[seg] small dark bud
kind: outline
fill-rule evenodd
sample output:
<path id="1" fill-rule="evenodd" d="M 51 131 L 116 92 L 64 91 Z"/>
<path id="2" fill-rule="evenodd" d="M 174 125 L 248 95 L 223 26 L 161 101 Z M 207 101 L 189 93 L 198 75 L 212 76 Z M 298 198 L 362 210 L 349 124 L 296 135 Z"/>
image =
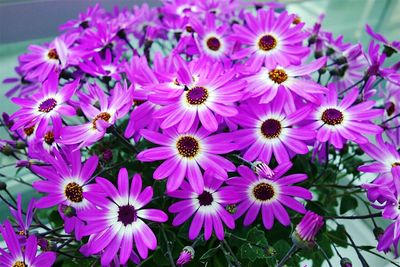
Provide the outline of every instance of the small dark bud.
<path id="1" fill-rule="evenodd" d="M 0 191 L 3 190 L 5 190 L 7 187 L 6 183 L 1 181 L 0 182 Z"/>
<path id="2" fill-rule="evenodd" d="M 84 29 L 90 28 L 89 27 L 89 22 L 87 21 L 83 21 L 82 24 L 81 22 L 79 26 L 83 28 Z"/>
<path id="3" fill-rule="evenodd" d="M 322 67 L 322 68 L 318 70 L 318 73 L 322 75 L 326 73 L 327 69 L 326 67 Z"/>
<path id="4" fill-rule="evenodd" d="M 237 210 L 237 208 L 236 204 L 231 204 L 226 206 L 226 210 L 231 214 L 235 214 Z"/>
<path id="5" fill-rule="evenodd" d="M 352 263 L 350 259 L 348 258 L 342 258 L 340 262 L 341 267 L 352 267 Z"/>
<path id="6" fill-rule="evenodd" d="M 322 57 L 323 56 L 323 52 L 321 51 L 315 51 L 314 53 L 314 57 L 317 59 Z"/>
<path id="7" fill-rule="evenodd" d="M 339 70 L 335 68 L 330 70 L 329 71 L 330 75 L 334 76 L 338 76 L 339 74 Z"/>
<path id="8" fill-rule="evenodd" d="M 13 149 L 9 144 L 5 144 L 2 148 L 1 146 L 1 152 L 6 155 L 8 156 L 12 155 L 13 151 Z"/>
<path id="9" fill-rule="evenodd" d="M 335 60 L 335 63 L 339 65 L 346 64 L 347 62 L 347 61 L 346 57 L 343 56 L 338 58 Z"/>
<path id="10" fill-rule="evenodd" d="M 121 39 L 126 39 L 126 33 L 124 29 L 121 29 L 117 32 L 117 36 Z"/>
<path id="11" fill-rule="evenodd" d="M 377 227 L 373 229 L 373 232 L 375 237 L 378 242 L 380 238 L 383 234 L 384 232 L 384 230 L 382 228 L 378 227 Z"/>
<path id="12" fill-rule="evenodd" d="M 113 153 L 111 149 L 106 149 L 103 153 L 103 159 L 105 162 L 109 162 L 111 161 L 113 157 Z"/>
<path id="13" fill-rule="evenodd" d="M 44 238 L 38 238 L 38 244 L 41 249 L 41 250 L 46 251 L 53 251 L 57 248 L 56 243 L 53 242 Z"/>
<path id="14" fill-rule="evenodd" d="M 316 35 L 312 35 L 308 40 L 308 45 L 312 45 L 312 44 L 316 43 L 317 39 L 317 36 Z"/>
<path id="15" fill-rule="evenodd" d="M 385 45 L 384 46 L 383 53 L 386 54 L 387 57 L 389 57 L 393 55 L 395 53 L 397 53 L 397 51 L 393 48 L 389 46 Z"/>
<path id="16" fill-rule="evenodd" d="M 69 218 L 76 216 L 76 212 L 75 208 L 74 208 L 70 206 L 63 205 L 61 208 L 62 211 L 65 216 Z"/>
<path id="17" fill-rule="evenodd" d="M 22 141 L 17 141 L 15 146 L 16 146 L 17 149 L 22 149 L 26 148 L 26 143 Z"/>
<path id="18" fill-rule="evenodd" d="M 326 54 L 328 56 L 332 55 L 336 52 L 335 51 L 333 48 L 329 47 L 328 49 L 327 47 Z"/>
<path id="19" fill-rule="evenodd" d="M 364 153 L 364 151 L 360 148 L 359 147 L 355 150 L 355 154 L 358 155 L 363 155 Z"/>

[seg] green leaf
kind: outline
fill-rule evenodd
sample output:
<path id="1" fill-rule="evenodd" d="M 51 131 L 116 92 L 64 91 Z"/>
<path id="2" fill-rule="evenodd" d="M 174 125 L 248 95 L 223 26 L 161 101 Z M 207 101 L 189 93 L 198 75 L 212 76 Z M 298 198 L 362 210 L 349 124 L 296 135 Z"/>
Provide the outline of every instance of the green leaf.
<path id="1" fill-rule="evenodd" d="M 277 254 L 277 258 L 282 259 L 286 254 L 289 250 L 291 246 L 290 247 L 289 243 L 283 240 L 280 240 L 274 244 L 273 247 L 276 250 Z"/>
<path id="2" fill-rule="evenodd" d="M 244 259 L 248 259 L 253 262 L 257 259 L 263 258 L 266 256 L 264 252 L 264 250 L 259 247 L 246 243 L 248 244 L 244 244 L 240 247 L 239 252 L 240 257 Z"/>
<path id="3" fill-rule="evenodd" d="M 154 253 L 153 258 L 154 262 L 158 265 L 156 266 L 169 266 L 169 260 L 167 256 L 165 255 L 164 254 L 161 249 L 157 249 Z"/>
<path id="4" fill-rule="evenodd" d="M 342 225 L 338 225 L 336 230 L 327 232 L 329 239 L 333 241 L 336 244 L 342 247 L 347 248 L 348 246 L 348 242 L 347 237 L 345 233 L 345 227 Z"/>
<path id="5" fill-rule="evenodd" d="M 206 260 L 207 259 L 213 256 L 217 253 L 220 248 L 220 246 L 213 248 L 210 249 L 206 252 L 200 257 L 200 261 Z"/>
<path id="6" fill-rule="evenodd" d="M 349 195 L 345 195 L 341 200 L 340 209 L 340 214 L 343 214 L 350 210 L 353 210 L 357 208 L 358 204 L 357 199 Z"/>
<path id="7" fill-rule="evenodd" d="M 57 210 L 53 210 L 50 214 L 49 216 L 49 220 L 51 224 L 55 227 L 58 227 L 63 225 L 63 221 Z"/>
<path id="8" fill-rule="evenodd" d="M 247 240 L 251 243 L 258 245 L 267 247 L 268 246 L 268 242 L 265 236 L 265 232 L 261 230 L 260 230 L 256 227 L 254 227 L 250 229 L 247 235 Z"/>

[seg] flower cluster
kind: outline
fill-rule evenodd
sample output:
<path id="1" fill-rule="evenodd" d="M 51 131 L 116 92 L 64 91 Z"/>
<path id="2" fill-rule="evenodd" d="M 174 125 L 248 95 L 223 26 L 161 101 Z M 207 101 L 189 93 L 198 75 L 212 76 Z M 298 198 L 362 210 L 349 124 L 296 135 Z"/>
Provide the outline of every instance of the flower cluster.
<path id="1" fill-rule="evenodd" d="M 262 5 L 233 0 L 215 1 L 165 0 L 162 7 L 150 8 L 147 4 L 109 12 L 96 5 L 60 27 L 61 34 L 49 43 L 29 46 L 27 53 L 20 56 L 17 77 L 4 80 L 16 85 L 6 93 L 20 109 L 11 115 L 3 114 L 2 124 L 9 132 L 11 140 L 0 140 L 1 151 L 18 159 L 17 166 L 24 167 L 38 177 L 31 186 L 42 195 L 24 211 L 19 196 L 16 207 L 9 202 L 13 219 L 2 224 L 0 230 L 8 249 L 0 249 L 0 262 L 5 266 L 50 266 L 58 259 L 85 257 L 104 266 L 125 266 L 130 262 L 137 264 L 150 260 L 149 250 L 158 250 L 160 245 L 167 247 L 153 258 L 167 255 L 173 266 L 175 254 L 168 239 L 176 239 L 183 250 L 178 260 L 179 266 L 194 260 L 194 250 L 202 241 L 217 240 L 225 255 L 234 253 L 226 238 L 244 239 L 240 236 L 251 225 L 262 225 L 263 231 L 275 231 L 296 222 L 299 214 L 306 214 L 292 235 L 306 242 L 313 242 L 324 223 L 322 216 L 312 212 L 327 213 L 336 211 L 327 207 L 315 211 L 315 202 L 329 199 L 316 189 L 326 186 L 329 172 L 352 168 L 344 162 L 362 150 L 376 161 L 358 168 L 360 172 L 378 173 L 378 178 L 362 186 L 374 208 L 382 210 L 382 217 L 394 221 L 379 238 L 378 250 L 388 251 L 393 243 L 397 255 L 400 221 L 400 112 L 400 62 L 388 66 L 387 58 L 400 51 L 399 41 L 390 42 L 367 25 L 367 32 L 373 39 L 365 50 L 361 44 L 344 43 L 343 39 L 321 29 L 322 18 L 314 26 L 305 24 L 294 14 L 290 14 L 279 4 L 269 3 Z M 37 213 L 48 211 L 60 220 L 59 228 L 50 228 Z M 235 255 L 230 255 L 226 260 L 239 266 Z M 64 248 L 74 248 L 75 256 Z M 377 103 L 377 95 L 385 102 Z M 3 191 L 11 196 L 5 185 Z"/>

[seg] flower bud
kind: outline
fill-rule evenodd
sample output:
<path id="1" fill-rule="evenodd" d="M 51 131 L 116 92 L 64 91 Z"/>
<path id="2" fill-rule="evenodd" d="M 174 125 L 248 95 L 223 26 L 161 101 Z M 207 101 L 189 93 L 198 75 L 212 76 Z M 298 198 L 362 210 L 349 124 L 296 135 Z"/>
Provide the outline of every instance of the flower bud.
<path id="1" fill-rule="evenodd" d="M 26 148 L 26 143 L 22 141 L 17 141 L 15 146 L 16 146 L 17 149 L 22 149 Z"/>
<path id="2" fill-rule="evenodd" d="M 195 253 L 194 249 L 190 246 L 185 246 L 187 247 L 184 247 L 180 254 L 180 255 L 176 263 L 178 267 L 179 266 L 182 266 L 188 263 L 192 260 L 193 260 Z"/>
<path id="3" fill-rule="evenodd" d="M 314 243 L 315 237 L 323 225 L 324 223 L 323 218 L 317 214 L 308 210 L 302 219 L 295 229 L 292 235 L 292 240 L 294 244 L 300 248 L 305 249 L 309 249 L 313 247 Z"/>
<path id="4" fill-rule="evenodd" d="M 110 162 L 112 160 L 113 156 L 112 150 L 110 149 L 106 149 L 103 153 L 103 160 L 106 162 Z"/>
<path id="5" fill-rule="evenodd" d="M 317 59 L 322 57 L 323 56 L 323 52 L 321 51 L 315 51 L 314 53 L 314 57 Z"/>
<path id="6" fill-rule="evenodd" d="M 342 258 L 340 262 L 341 267 L 352 267 L 352 263 L 350 259 L 348 258 Z"/>
<path id="7" fill-rule="evenodd" d="M 0 147 L 0 151 L 4 154 L 8 156 L 12 155 L 13 151 L 12 145 L 11 147 L 10 145 L 6 143 L 1 146 Z"/>
<path id="8" fill-rule="evenodd" d="M 266 164 L 260 161 L 257 161 L 252 164 L 252 168 L 255 173 L 259 176 L 263 178 L 271 179 L 275 174 L 271 168 Z"/>
<path id="9" fill-rule="evenodd" d="M 7 184 L 4 182 L 0 181 L 0 191 L 3 190 L 5 190 L 7 188 Z"/>
<path id="10" fill-rule="evenodd" d="M 231 214 L 235 214 L 237 210 L 237 208 L 236 204 L 231 204 L 226 206 L 226 210 Z"/>
<path id="11" fill-rule="evenodd" d="M 383 229 L 379 227 L 375 227 L 373 230 L 373 233 L 377 241 L 379 241 L 384 232 L 384 230 Z"/>
<path id="12" fill-rule="evenodd" d="M 71 207 L 72 206 L 62 205 L 61 208 L 61 210 L 66 217 L 70 218 L 76 216 L 76 212 L 75 208 Z"/>
<path id="13" fill-rule="evenodd" d="M 395 53 L 397 53 L 397 51 L 393 48 L 389 46 L 385 45 L 384 46 L 383 53 L 386 54 L 387 57 L 389 57 L 393 55 Z"/>

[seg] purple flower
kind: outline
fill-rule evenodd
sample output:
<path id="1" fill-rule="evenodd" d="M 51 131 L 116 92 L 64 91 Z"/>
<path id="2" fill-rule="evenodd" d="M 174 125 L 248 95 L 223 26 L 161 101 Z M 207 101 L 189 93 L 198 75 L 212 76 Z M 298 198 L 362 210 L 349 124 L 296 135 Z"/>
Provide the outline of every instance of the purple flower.
<path id="1" fill-rule="evenodd" d="M 149 100 L 157 104 L 164 106 L 153 114 L 155 118 L 163 118 L 161 125 L 162 130 L 177 125 L 178 132 L 186 132 L 194 123 L 197 118 L 201 121 L 202 125 L 210 132 L 215 132 L 218 128 L 218 123 L 215 117 L 215 113 L 225 117 L 231 117 L 236 115 L 237 111 L 233 102 L 240 100 L 242 96 L 241 92 L 245 83 L 233 78 L 236 74 L 234 70 L 224 70 L 223 66 L 218 63 L 212 64 L 204 59 L 194 60 L 187 65 L 183 61 L 177 70 L 177 83 L 185 88 L 172 92 L 166 92 L 162 95 L 158 96 L 159 100 L 157 102 L 153 97 Z"/>
<path id="2" fill-rule="evenodd" d="M 35 199 L 30 200 L 24 216 L 23 215 L 22 203 L 21 194 L 18 194 L 17 199 L 17 210 L 16 210 L 10 206 L 9 208 L 12 215 L 17 223 L 18 234 L 23 237 L 28 236 L 28 231 L 33 219 L 33 212 L 35 205 Z"/>
<path id="3" fill-rule="evenodd" d="M 244 159 L 249 161 L 260 160 L 269 164 L 271 158 L 273 154 L 279 163 L 289 161 L 291 151 L 297 154 L 306 154 L 309 150 L 303 140 L 309 140 L 314 138 L 315 134 L 312 130 L 296 127 L 295 126 L 309 115 L 311 107 L 307 105 L 294 112 L 286 114 L 283 109 L 285 102 L 285 97 L 280 95 L 270 104 L 258 104 L 257 101 L 248 101 L 248 104 L 240 107 L 240 114 L 233 119 L 243 128 L 233 133 L 236 137 L 235 141 L 238 145 L 238 149 L 244 149 Z"/>
<path id="4" fill-rule="evenodd" d="M 193 260 L 195 253 L 194 249 L 190 246 L 185 246 L 187 247 L 184 247 L 180 254 L 178 259 L 176 263 L 178 267 L 180 267 L 188 263 Z"/>
<path id="5" fill-rule="evenodd" d="M 118 81 L 120 80 L 119 65 L 118 61 L 120 57 L 116 56 L 112 60 L 112 54 L 108 48 L 105 52 L 105 57 L 103 60 L 98 53 L 94 54 L 93 61 L 85 60 L 79 64 L 79 68 L 86 73 L 94 77 L 100 77 L 106 81 L 111 78 L 113 78 Z"/>
<path id="6" fill-rule="evenodd" d="M 390 175 L 393 168 L 400 165 L 400 153 L 397 151 L 396 146 L 384 141 L 382 135 L 377 135 L 376 138 L 377 145 L 371 144 L 373 143 L 368 143 L 360 145 L 361 149 L 369 156 L 376 161 L 372 163 L 363 165 L 359 167 L 359 171 L 370 173 L 376 173 L 382 175 Z"/>
<path id="7" fill-rule="evenodd" d="M 105 135 L 107 128 L 115 124 L 116 120 L 126 115 L 131 107 L 132 99 L 131 97 L 132 93 L 132 87 L 127 88 L 126 82 L 123 86 L 118 82 L 112 92 L 109 98 L 97 84 L 90 85 L 89 88 L 91 95 L 96 97 L 100 104 L 100 110 L 87 101 L 82 101 L 80 104 L 81 109 L 89 121 L 81 125 L 71 126 L 64 127 L 61 132 L 61 143 L 66 144 L 79 145 L 78 148 L 90 145 L 101 139 Z"/>
<path id="8" fill-rule="evenodd" d="M 76 215 L 76 211 L 87 210 L 92 204 L 84 196 L 84 192 L 97 191 L 97 187 L 92 184 L 88 184 L 98 164 L 98 160 L 97 156 L 93 156 L 88 159 L 82 167 L 81 161 L 81 153 L 77 150 L 64 148 L 61 152 L 53 149 L 54 158 L 51 154 L 42 153 L 43 160 L 51 166 L 40 166 L 34 165 L 31 167 L 32 171 L 45 179 L 33 182 L 33 186 L 37 191 L 48 194 L 36 202 L 36 208 L 48 208 L 56 205 L 60 205 L 59 211 L 64 220 L 65 231 L 69 233 L 75 230 L 76 237 L 80 240 L 83 223 Z"/>
<path id="9" fill-rule="evenodd" d="M 307 55 L 310 50 L 306 47 L 302 46 L 302 42 L 309 34 L 301 30 L 305 23 L 300 23 L 292 27 L 293 17 L 286 12 L 276 15 L 271 7 L 268 11 L 260 9 L 257 13 L 257 17 L 248 12 L 244 15 L 246 26 L 239 25 L 235 24 L 233 27 L 234 33 L 231 38 L 246 47 L 237 49 L 233 55 L 234 58 L 239 59 L 250 57 L 246 63 L 250 69 L 258 70 L 263 64 L 269 69 L 274 69 L 278 64 L 283 66 L 294 65 L 299 65 L 303 57 Z"/>
<path id="10" fill-rule="evenodd" d="M 58 76 L 54 73 L 49 76 L 49 77 L 43 84 L 41 90 L 33 95 L 29 98 L 13 98 L 12 101 L 22 107 L 22 108 L 10 116 L 15 122 L 11 129 L 12 130 L 16 130 L 23 127 L 25 128 L 35 126 L 36 130 L 36 136 L 42 136 L 50 121 L 52 121 L 54 127 L 60 128 L 62 124 L 61 115 L 67 116 L 71 116 L 75 115 L 75 109 L 64 102 L 70 99 L 79 85 L 79 79 L 76 80 L 63 86 L 62 90 L 58 90 Z"/>
<path id="11" fill-rule="evenodd" d="M 307 211 L 304 216 L 300 222 L 296 227 L 294 232 L 301 240 L 305 241 L 310 242 L 314 241 L 315 237 L 321 228 L 324 224 L 324 221 L 322 217 L 315 213 L 310 211 Z"/>
<path id="12" fill-rule="evenodd" d="M 212 169 L 218 174 L 215 176 L 222 180 L 227 178 L 227 171 L 235 171 L 235 166 L 230 161 L 218 155 L 228 153 L 236 149 L 236 145 L 232 143 L 231 134 L 225 133 L 210 136 L 210 133 L 203 127 L 197 130 L 197 123 L 186 133 L 179 134 L 175 128 L 166 129 L 163 134 L 147 130 L 142 130 L 141 133 L 143 137 L 151 142 L 161 145 L 161 147 L 151 148 L 139 153 L 137 157 L 140 161 L 149 162 L 160 160 L 166 160 L 153 172 L 153 178 L 158 180 L 168 178 L 167 185 L 167 191 L 171 192 L 177 189 L 181 185 L 184 178 L 187 177 L 190 185 L 196 193 L 201 194 L 203 191 L 204 184 L 200 167 L 204 170 Z"/>
<path id="13" fill-rule="evenodd" d="M 232 204 L 232 195 L 235 191 L 227 190 L 227 187 L 221 187 L 223 181 L 216 179 L 212 171 L 206 171 L 204 177 L 204 191 L 200 194 L 195 192 L 188 183 L 183 182 L 180 189 L 170 193 L 169 195 L 176 198 L 185 199 L 172 204 L 169 208 L 169 212 L 173 213 L 177 213 L 172 224 L 176 226 L 180 225 L 189 219 L 194 214 L 189 230 L 189 238 L 194 239 L 198 236 L 203 226 L 204 226 L 204 237 L 207 241 L 211 237 L 213 230 L 219 240 L 224 240 L 224 231 L 223 224 L 225 224 L 228 228 L 233 229 L 235 225 L 232 215 L 225 209 L 225 205 Z"/>
<path id="14" fill-rule="evenodd" d="M 239 203 L 237 207 L 237 211 L 234 215 L 235 220 L 245 214 L 243 225 L 249 225 L 253 223 L 261 210 L 263 224 L 266 229 L 271 229 L 274 223 L 274 217 L 282 224 L 286 226 L 290 225 L 290 219 L 288 214 L 284 207 L 284 205 L 300 213 L 305 213 L 306 211 L 303 205 L 293 197 L 306 199 L 308 200 L 312 198 L 311 192 L 304 188 L 297 186 L 292 186 L 292 184 L 306 180 L 307 176 L 304 174 L 294 174 L 282 177 L 285 172 L 290 169 L 292 165 L 290 162 L 286 162 L 274 169 L 275 175 L 270 179 L 263 178 L 257 175 L 249 168 L 245 166 L 239 166 L 237 170 L 240 176 L 231 178 L 227 180 L 228 188 L 231 192 L 235 192 L 235 196 L 231 196 L 239 199 Z"/>
<path id="15" fill-rule="evenodd" d="M 338 95 L 336 90 L 333 85 L 329 86 L 329 92 L 326 97 L 322 100 L 322 104 L 313 112 L 314 122 L 309 127 L 318 132 L 316 137 L 319 142 L 325 142 L 329 141 L 333 146 L 339 149 L 342 148 L 347 139 L 363 145 L 368 142 L 368 139 L 362 135 L 369 134 L 377 134 L 382 132 L 382 128 L 372 123 L 372 119 L 382 115 L 384 109 L 372 109 L 376 103 L 371 100 L 360 103 L 356 105 L 352 106 L 359 96 L 358 88 L 355 88 L 348 93 L 343 99 L 339 105 L 338 100 Z"/>
<path id="16" fill-rule="evenodd" d="M 306 77 L 313 72 L 315 72 L 326 64 L 326 58 L 323 57 L 307 65 L 291 66 L 284 67 L 278 66 L 271 68 L 262 67 L 257 73 L 248 77 L 242 78 L 247 81 L 248 85 L 244 91 L 252 97 L 260 97 L 260 103 L 268 103 L 275 98 L 278 94 L 280 95 L 285 94 L 288 102 L 294 107 L 294 102 L 292 93 L 314 103 L 319 103 L 322 95 L 328 91 L 326 88 L 315 82 L 309 79 L 303 79 Z M 304 77 L 301 79 L 298 77 Z"/>
<path id="17" fill-rule="evenodd" d="M 215 15 L 211 14 L 207 14 L 204 21 L 194 18 L 191 21 L 194 31 L 196 32 L 195 39 L 197 47 L 200 52 L 200 56 L 203 56 L 210 60 L 215 61 L 215 60 L 220 61 L 225 59 L 230 61 L 227 57 L 231 53 L 232 45 L 227 38 L 227 34 L 229 28 L 227 24 L 218 25 Z"/>
<path id="18" fill-rule="evenodd" d="M 8 252 L 5 250 L 0 248 L 0 266 L 11 266 L 15 267 L 19 266 L 40 267 L 51 267 L 56 259 L 56 253 L 52 252 L 43 252 L 39 254 L 37 252 L 37 239 L 35 235 L 30 235 L 23 247 L 19 243 L 17 237 L 11 224 L 8 220 L 5 220 L 3 226 L 0 226 L 0 231 L 3 238 L 8 248 Z"/>
<path id="19" fill-rule="evenodd" d="M 384 36 L 374 31 L 373 30 L 370 25 L 366 24 L 366 32 L 374 39 L 382 43 L 387 47 L 394 51 L 388 51 L 388 56 L 390 56 L 393 52 L 396 53 L 400 51 L 400 42 L 398 41 L 389 42 Z"/>
<path id="20" fill-rule="evenodd" d="M 101 259 L 101 264 L 106 265 L 111 262 L 118 251 L 120 252 L 119 259 L 122 265 L 126 263 L 133 252 L 133 245 L 134 243 L 141 258 L 146 258 L 148 254 L 148 249 L 155 250 L 157 246 L 157 241 L 155 236 L 151 229 L 145 223 L 142 219 L 158 222 L 163 222 L 167 221 L 168 217 L 163 211 L 155 209 L 143 209 L 143 207 L 151 201 L 153 194 L 153 189 L 149 186 L 142 191 L 142 178 L 137 174 L 133 176 L 130 188 L 127 169 L 123 168 L 119 170 L 118 179 L 118 189 L 109 181 L 105 178 L 97 177 L 96 182 L 105 195 L 101 195 L 97 192 L 85 192 L 84 197 L 90 200 L 94 205 L 88 210 L 78 214 L 82 218 L 88 223 L 84 231 L 84 235 L 90 235 L 88 243 L 81 247 L 81 252 L 86 255 L 95 254 L 102 252 Z"/>

